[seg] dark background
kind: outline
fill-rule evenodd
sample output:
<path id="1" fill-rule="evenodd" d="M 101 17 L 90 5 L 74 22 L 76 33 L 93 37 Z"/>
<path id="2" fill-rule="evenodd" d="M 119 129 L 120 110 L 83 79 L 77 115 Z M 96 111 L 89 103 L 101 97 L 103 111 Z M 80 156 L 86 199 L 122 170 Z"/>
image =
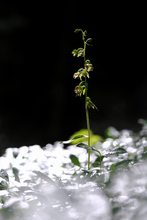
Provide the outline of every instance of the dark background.
<path id="1" fill-rule="evenodd" d="M 145 59 L 146 55 L 145 36 L 146 31 L 144 6 L 133 3 L 116 3 L 114 4 L 105 2 L 101 3 L 94 1 L 64 1 L 58 2 L 56 1 L 51 3 L 37 2 L 33 4 L 21 3 L 14 4 L 0 3 L 0 145 L 1 149 L 9 147 L 18 147 L 24 145 L 40 144 L 41 146 L 61 140 L 66 140 L 75 131 L 85 127 L 85 116 L 82 98 L 75 97 L 74 88 L 78 81 L 73 79 L 73 73 L 79 68 L 79 59 L 74 58 L 71 53 L 73 49 L 82 46 L 81 35 L 74 33 L 75 28 L 81 28 L 89 33 L 87 35 L 93 39 L 93 46 L 88 49 L 88 54 L 94 66 L 94 70 L 89 81 L 89 93 L 91 98 L 98 107 L 98 111 L 90 111 L 91 128 L 95 133 L 102 134 L 108 126 L 113 126 L 119 129 L 128 129 L 137 130 L 141 128 L 137 121 L 140 118 L 147 119 L 147 83 Z"/>

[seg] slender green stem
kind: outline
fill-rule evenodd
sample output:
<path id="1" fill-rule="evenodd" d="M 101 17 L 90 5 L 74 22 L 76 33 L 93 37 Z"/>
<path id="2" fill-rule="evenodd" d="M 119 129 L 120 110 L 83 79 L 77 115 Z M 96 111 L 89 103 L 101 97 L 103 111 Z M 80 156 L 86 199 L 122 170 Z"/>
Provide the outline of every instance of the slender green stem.
<path id="1" fill-rule="evenodd" d="M 86 118 L 88 133 L 88 170 L 90 170 L 90 156 L 91 152 L 90 139 L 90 126 L 89 113 L 88 108 L 86 102 L 86 95 L 85 97 L 85 104 Z"/>
<path id="2" fill-rule="evenodd" d="M 85 94 L 85 107 L 86 119 L 88 134 L 88 170 L 90 170 L 90 156 L 91 152 L 90 145 L 90 137 L 91 139 L 90 134 L 90 126 L 89 113 L 87 103 L 87 99 L 88 87 L 86 77 L 85 78 L 86 91 Z M 84 38 L 83 37 L 84 45 L 84 53 L 83 58 L 84 56 L 84 64 L 85 66 L 86 56 L 86 43 Z"/>

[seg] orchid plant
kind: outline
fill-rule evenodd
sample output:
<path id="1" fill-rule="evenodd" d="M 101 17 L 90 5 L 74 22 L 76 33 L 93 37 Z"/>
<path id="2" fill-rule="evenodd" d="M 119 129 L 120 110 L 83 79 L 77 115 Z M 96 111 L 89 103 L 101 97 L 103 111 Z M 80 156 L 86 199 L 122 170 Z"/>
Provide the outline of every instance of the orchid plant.
<path id="1" fill-rule="evenodd" d="M 82 37 L 83 47 L 79 47 L 78 49 L 74 49 L 71 54 L 75 57 L 82 58 L 83 60 L 83 66 L 74 73 L 73 76 L 74 79 L 78 79 L 79 81 L 78 85 L 76 85 L 74 91 L 76 95 L 77 96 L 81 97 L 84 96 L 85 110 L 86 117 L 86 121 L 88 133 L 87 141 L 88 143 L 87 152 L 88 150 L 88 170 L 90 170 L 90 164 L 91 146 L 91 131 L 90 127 L 89 110 L 90 108 L 95 109 L 97 109 L 96 105 L 94 104 L 88 94 L 88 80 L 90 77 L 91 73 L 93 70 L 94 69 L 92 64 L 90 60 L 89 59 L 88 60 L 86 55 L 87 47 L 91 45 L 92 38 L 88 38 L 87 36 L 87 32 L 86 30 L 84 31 L 81 29 L 75 29 L 74 33 L 81 33 Z"/>

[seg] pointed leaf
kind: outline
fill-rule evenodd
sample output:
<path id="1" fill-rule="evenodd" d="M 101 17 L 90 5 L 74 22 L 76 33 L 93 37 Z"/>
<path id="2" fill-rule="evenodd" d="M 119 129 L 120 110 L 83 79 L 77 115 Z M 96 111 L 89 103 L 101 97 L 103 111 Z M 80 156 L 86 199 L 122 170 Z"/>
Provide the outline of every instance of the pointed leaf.
<path id="1" fill-rule="evenodd" d="M 75 165 L 80 167 L 81 166 L 79 160 L 75 155 L 71 154 L 70 156 L 71 162 Z"/>
<path id="2" fill-rule="evenodd" d="M 85 138 L 84 139 L 89 137 L 86 135 L 77 135 L 72 138 L 66 141 L 61 142 L 64 144 L 72 143 L 77 140 L 78 142 L 80 138 L 81 141 L 81 138 Z"/>
<path id="3" fill-rule="evenodd" d="M 92 165 L 93 167 L 97 167 L 100 166 L 104 157 L 105 156 L 98 156 L 95 160 L 93 164 Z"/>

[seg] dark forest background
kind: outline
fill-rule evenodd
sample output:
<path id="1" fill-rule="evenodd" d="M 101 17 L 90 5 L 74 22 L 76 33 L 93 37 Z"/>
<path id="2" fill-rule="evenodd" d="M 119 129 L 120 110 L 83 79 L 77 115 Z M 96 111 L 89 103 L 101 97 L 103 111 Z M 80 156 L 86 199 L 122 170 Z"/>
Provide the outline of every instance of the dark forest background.
<path id="1" fill-rule="evenodd" d="M 94 70 L 89 81 L 89 90 L 90 96 L 94 102 L 98 107 L 98 111 L 90 111 L 91 129 L 98 134 L 103 134 L 107 127 L 112 126 L 118 129 L 131 129 L 137 131 L 140 127 L 137 120 L 141 118 L 147 119 L 147 81 L 145 59 L 146 55 L 145 36 L 146 31 L 144 7 L 143 5 L 123 3 L 111 3 L 95 1 L 80 1 L 63 1 L 59 2 L 55 1 L 51 3 L 47 2 L 23 3 L 0 3 L 0 145 L 1 149 L 9 147 L 18 147 L 24 145 L 38 144 L 42 146 L 56 141 L 65 140 L 74 132 L 85 127 L 85 117 L 82 100 L 75 97 L 74 88 L 77 83 L 73 78 L 73 73 L 77 70 L 79 63 L 78 59 L 74 58 L 71 53 L 73 49 L 82 46 L 80 35 L 74 33 L 75 28 L 81 28 L 89 33 L 87 35 L 93 39 L 93 46 L 88 49 L 89 56 L 94 66 Z"/>

